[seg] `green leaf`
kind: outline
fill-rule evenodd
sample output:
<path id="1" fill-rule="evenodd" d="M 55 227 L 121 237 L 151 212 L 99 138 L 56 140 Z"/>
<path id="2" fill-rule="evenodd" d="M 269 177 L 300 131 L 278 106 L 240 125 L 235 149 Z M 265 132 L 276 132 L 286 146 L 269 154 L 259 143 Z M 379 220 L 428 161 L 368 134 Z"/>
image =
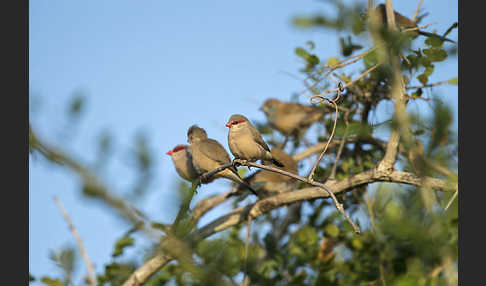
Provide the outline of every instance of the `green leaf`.
<path id="1" fill-rule="evenodd" d="M 332 68 L 334 66 L 338 64 L 339 64 L 340 61 L 338 61 L 340 60 L 334 57 L 332 57 L 327 60 L 327 65 Z"/>
<path id="2" fill-rule="evenodd" d="M 364 56 L 363 59 L 364 62 L 367 67 L 370 67 L 376 64 L 377 64 L 378 60 L 376 52 L 377 51 L 373 51 Z"/>
<path id="3" fill-rule="evenodd" d="M 307 59 L 310 55 L 306 50 L 300 47 L 298 47 L 295 49 L 295 53 L 302 58 L 306 60 L 307 60 Z"/>
<path id="4" fill-rule="evenodd" d="M 307 60 L 308 64 L 312 66 L 314 66 L 318 64 L 319 64 L 320 60 L 319 59 L 316 55 L 310 55 Z"/>
<path id="5" fill-rule="evenodd" d="M 359 250 L 363 248 L 363 245 L 360 239 L 354 238 L 351 243 L 354 248 Z"/>
<path id="6" fill-rule="evenodd" d="M 431 48 L 427 49 L 424 49 L 423 52 L 431 62 L 439 62 L 444 61 L 447 57 L 447 53 L 445 50 L 436 48 Z"/>
<path id="7" fill-rule="evenodd" d="M 134 244 L 134 238 L 127 236 L 123 236 L 123 237 L 119 239 L 116 243 L 114 247 L 114 251 L 112 255 L 114 257 L 116 257 L 122 254 L 123 254 L 124 248 L 131 246 Z"/>
<path id="8" fill-rule="evenodd" d="M 294 25 L 304 28 L 312 27 L 314 22 L 313 19 L 305 17 L 297 17 L 293 19 Z"/>
<path id="9" fill-rule="evenodd" d="M 32 276 L 29 272 L 29 282 L 34 281 L 36 280 L 34 276 Z"/>
<path id="10" fill-rule="evenodd" d="M 444 42 L 441 38 L 437 37 L 428 37 L 427 39 L 426 37 L 425 43 L 430 46 L 436 48 L 441 48 Z"/>
<path id="11" fill-rule="evenodd" d="M 61 280 L 57 279 L 52 279 L 46 276 L 43 276 L 40 281 L 46 285 L 51 286 L 65 286 L 65 285 Z"/>
<path id="12" fill-rule="evenodd" d="M 458 77 L 456 77 L 454 78 L 449 80 L 448 83 L 452 85 L 458 85 Z"/>
<path id="13" fill-rule="evenodd" d="M 306 41 L 308 42 L 304 43 L 308 45 L 310 50 L 313 50 L 315 47 L 315 43 L 312 41 Z"/>
<path id="14" fill-rule="evenodd" d="M 425 69 L 423 73 L 428 76 L 429 76 L 433 73 L 434 69 L 434 65 L 433 64 L 429 64 L 431 65 L 428 65 Z"/>
<path id="15" fill-rule="evenodd" d="M 418 80 L 424 85 L 426 85 L 428 81 L 428 76 L 425 74 L 423 73 L 418 76 L 417 77 Z"/>
<path id="16" fill-rule="evenodd" d="M 325 233 L 331 236 L 332 237 L 336 237 L 338 236 L 340 231 L 338 227 L 336 225 L 332 224 L 329 224 L 325 226 Z"/>
<path id="17" fill-rule="evenodd" d="M 69 108 L 68 112 L 69 116 L 75 117 L 79 117 L 84 110 L 85 109 L 86 95 L 81 91 L 78 91 L 74 92 L 73 97 L 69 105 Z"/>
<path id="18" fill-rule="evenodd" d="M 319 238 L 317 233 L 313 227 L 306 225 L 301 228 L 297 231 L 291 235 L 291 238 L 289 244 L 289 250 L 290 254 L 299 258 L 305 260 L 311 259 L 317 255 L 318 243 Z"/>

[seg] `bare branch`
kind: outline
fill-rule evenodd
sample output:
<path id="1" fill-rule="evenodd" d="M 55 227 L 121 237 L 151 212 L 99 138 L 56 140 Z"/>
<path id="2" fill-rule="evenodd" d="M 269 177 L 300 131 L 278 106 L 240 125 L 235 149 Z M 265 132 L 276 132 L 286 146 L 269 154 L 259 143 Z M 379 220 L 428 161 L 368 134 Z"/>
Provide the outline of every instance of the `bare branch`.
<path id="1" fill-rule="evenodd" d="M 283 193 L 260 200 L 253 204 L 235 209 L 211 222 L 205 226 L 198 229 L 195 234 L 196 239 L 203 239 L 213 234 L 245 221 L 248 214 L 253 219 L 274 209 L 297 202 L 322 198 L 328 198 L 329 194 L 324 192 L 318 187 L 311 187 Z M 334 194 L 350 191 L 356 187 L 375 182 L 381 182 L 400 183 L 418 186 L 423 186 L 442 191 L 456 190 L 458 186 L 443 180 L 429 177 L 419 177 L 411 173 L 398 171 L 386 172 L 376 168 L 355 175 L 349 178 L 338 181 L 330 181 L 326 182 L 326 187 L 331 188 Z"/>
<path id="2" fill-rule="evenodd" d="M 192 218 L 194 221 L 198 221 L 200 217 L 201 217 L 206 213 L 232 196 L 237 193 L 237 188 L 234 188 L 224 193 L 207 198 L 200 201 L 194 206 L 192 213 Z"/>
<path id="3" fill-rule="evenodd" d="M 444 209 L 445 212 L 450 206 L 454 200 L 457 196 L 458 194 L 458 190 L 456 190 L 452 197 L 449 201 Z"/>
<path id="4" fill-rule="evenodd" d="M 419 0 L 418 6 L 417 7 L 412 18 L 412 21 L 415 22 L 421 7 L 423 0 Z"/>
<path id="5" fill-rule="evenodd" d="M 426 88 L 431 87 L 443 85 L 448 84 L 450 80 L 443 80 L 445 81 L 441 81 L 424 85 L 418 86 L 410 86 L 406 87 L 407 90 L 414 89 Z"/>
<path id="6" fill-rule="evenodd" d="M 197 242 L 198 241 L 245 221 L 249 216 L 253 219 L 274 209 L 297 202 L 322 198 L 327 198 L 331 195 L 322 191 L 322 187 L 310 187 L 289 192 L 281 193 L 256 202 L 256 203 L 234 209 L 204 226 L 196 230 L 193 236 Z M 457 190 L 457 184 L 452 186 L 449 182 L 439 179 L 427 177 L 419 177 L 411 173 L 403 172 L 399 171 L 385 172 L 376 168 L 355 175 L 349 178 L 338 181 L 330 181 L 326 182 L 326 187 L 332 189 L 334 194 L 350 191 L 356 187 L 375 182 L 381 182 L 400 183 L 418 186 L 425 186 L 442 191 Z M 146 281 L 151 275 L 157 271 L 173 258 L 161 255 L 153 258 L 148 261 L 138 269 L 123 286 L 137 286 Z M 139 284 L 132 284 L 137 280 Z"/>
<path id="7" fill-rule="evenodd" d="M 396 30 L 395 18 L 393 6 L 391 0 L 386 0 L 386 9 L 387 23 L 388 27 L 392 30 Z"/>
<path id="8" fill-rule="evenodd" d="M 391 96 L 394 100 L 394 113 L 393 118 L 399 124 L 391 130 L 384 157 L 377 167 L 381 170 L 386 170 L 391 171 L 395 163 L 398 152 L 398 147 L 401 135 L 403 136 L 406 143 L 411 142 L 410 134 L 408 132 L 408 118 L 405 110 L 406 102 L 405 91 L 402 73 L 401 74 L 398 58 L 391 54 L 390 62 L 393 69 L 393 78 L 391 90 Z M 393 8 L 391 0 L 386 0 L 386 11 L 388 27 L 393 30 L 396 30 Z"/>
<path id="9" fill-rule="evenodd" d="M 138 286 L 144 283 L 154 274 L 161 268 L 173 259 L 173 258 L 167 255 L 157 255 L 147 261 L 139 268 L 133 273 L 131 275 L 128 280 L 124 282 L 122 286 Z"/>
<path id="10" fill-rule="evenodd" d="M 235 159 L 234 162 L 241 165 L 246 166 L 251 166 L 256 167 L 288 176 L 306 183 L 320 188 L 325 190 L 333 200 L 334 204 L 337 209 L 346 219 L 352 226 L 355 232 L 355 233 L 359 234 L 361 231 L 359 227 L 353 222 L 349 216 L 344 210 L 343 206 L 337 199 L 332 191 L 325 185 L 321 183 L 316 182 L 307 178 L 302 177 L 286 171 L 269 166 L 250 162 L 243 160 Z"/>
<path id="11" fill-rule="evenodd" d="M 342 138 L 339 146 L 338 151 L 335 158 L 335 161 L 331 170 L 331 172 L 328 178 L 328 180 L 335 180 L 335 178 L 337 166 L 345 144 L 348 131 L 349 124 L 348 123 L 348 118 L 349 112 L 347 112 L 344 117 L 346 126 L 344 131 L 343 138 Z"/>
<path id="12" fill-rule="evenodd" d="M 369 73 L 376 69 L 380 64 L 377 64 L 365 71 L 356 78 L 342 87 L 341 86 L 341 90 L 345 89 L 350 87 Z M 318 96 L 313 96 L 311 99 L 311 103 L 313 103 L 312 100 L 312 98 L 318 97 L 322 97 L 330 93 L 334 93 L 339 91 L 340 90 L 339 86 L 338 88 L 330 89 L 324 91 Z"/>
<path id="13" fill-rule="evenodd" d="M 315 171 L 319 165 L 328 147 L 334 136 L 335 130 L 337 125 L 338 113 L 338 109 L 335 100 L 331 100 L 325 98 L 335 106 L 335 115 L 333 128 L 329 138 L 326 145 L 313 166 L 312 169 L 307 178 L 308 180 L 313 181 L 313 178 Z M 338 96 L 336 100 L 339 99 L 340 93 L 340 91 L 338 91 Z"/>
<path id="14" fill-rule="evenodd" d="M 327 143 L 319 143 L 312 146 L 305 150 L 300 153 L 293 155 L 293 159 L 297 161 L 300 161 L 310 156 L 323 150 L 325 147 Z M 359 138 L 359 141 L 362 142 L 372 144 L 380 148 L 381 149 L 385 150 L 386 146 L 386 142 L 383 141 L 375 138 L 369 137 L 371 138 L 362 139 L 364 138 Z M 337 145 L 340 145 L 341 141 L 342 140 L 335 140 L 329 144 L 329 147 L 333 147 Z M 353 143 L 358 141 L 358 138 L 347 138 L 346 143 Z"/>
<path id="15" fill-rule="evenodd" d="M 53 198 L 55 202 L 59 208 L 65 220 L 68 224 L 70 230 L 75 238 L 79 248 L 80 252 L 87 267 L 88 275 L 88 279 L 91 286 L 95 286 L 97 285 L 96 281 L 94 268 L 93 265 L 90 260 L 81 238 L 77 230 L 73 224 L 68 212 L 67 211 L 64 207 L 60 200 L 56 197 Z"/>
<path id="16" fill-rule="evenodd" d="M 122 217 L 130 222 L 137 227 L 146 226 L 144 219 L 140 214 L 142 213 L 138 211 L 137 212 L 135 207 L 131 206 L 122 199 L 117 197 L 110 192 L 106 186 L 102 184 L 100 179 L 96 175 L 95 173 L 64 152 L 58 147 L 53 147 L 39 139 L 30 126 L 29 133 L 32 149 L 39 151 L 45 158 L 52 162 L 71 169 L 75 174 L 79 176 L 83 183 L 85 188 L 95 197 L 118 212 Z"/>

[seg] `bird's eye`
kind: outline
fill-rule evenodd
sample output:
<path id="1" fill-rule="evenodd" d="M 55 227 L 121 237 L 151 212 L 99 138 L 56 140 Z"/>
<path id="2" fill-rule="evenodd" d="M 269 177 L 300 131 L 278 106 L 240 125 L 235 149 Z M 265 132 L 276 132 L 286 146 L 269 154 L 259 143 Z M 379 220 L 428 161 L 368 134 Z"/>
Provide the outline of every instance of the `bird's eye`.
<path id="1" fill-rule="evenodd" d="M 231 124 L 234 125 L 238 124 L 240 122 L 236 121 L 232 121 Z"/>

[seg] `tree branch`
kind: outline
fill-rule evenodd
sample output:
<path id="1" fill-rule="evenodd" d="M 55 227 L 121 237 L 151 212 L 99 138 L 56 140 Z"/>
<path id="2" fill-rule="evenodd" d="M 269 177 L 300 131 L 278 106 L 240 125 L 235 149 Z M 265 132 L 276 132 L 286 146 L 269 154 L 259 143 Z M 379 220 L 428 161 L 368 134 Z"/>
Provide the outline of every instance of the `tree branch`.
<path id="1" fill-rule="evenodd" d="M 95 286 L 97 285 L 96 281 L 94 268 L 93 265 L 90 260 L 80 235 L 79 234 L 77 230 L 74 226 L 68 212 L 67 211 L 64 207 L 60 200 L 56 197 L 54 197 L 54 200 L 61 212 L 65 220 L 68 224 L 70 230 L 75 238 L 79 248 L 80 252 L 87 267 L 88 275 L 88 279 L 91 286 Z"/>
<path id="2" fill-rule="evenodd" d="M 39 139 L 29 124 L 29 142 L 32 149 L 39 152 L 48 160 L 56 164 L 67 167 L 69 169 L 79 176 L 82 181 L 84 189 L 87 190 L 89 196 L 98 199 L 116 211 L 123 218 L 131 223 L 136 227 L 144 230 L 150 235 L 159 239 L 158 233 L 154 233 L 152 228 L 150 227 L 150 223 L 146 223 L 146 219 L 142 213 L 133 206 L 125 202 L 123 199 L 113 195 L 105 185 L 101 183 L 101 179 L 97 177 L 95 173 L 88 168 L 84 166 L 75 159 L 64 152 L 63 152 L 61 148 L 52 146 Z"/>
<path id="3" fill-rule="evenodd" d="M 315 171 L 319 165 L 328 147 L 334 136 L 335 130 L 337 125 L 338 113 L 338 107 L 336 101 L 340 98 L 340 94 L 342 90 L 342 88 L 341 84 L 339 84 L 338 93 L 338 95 L 335 100 L 331 100 L 323 97 L 318 96 L 316 96 L 321 98 L 322 100 L 326 100 L 333 104 L 335 108 L 335 115 L 333 128 L 331 132 L 330 136 L 323 150 L 319 156 L 317 160 L 313 166 L 312 169 L 307 178 L 307 180 L 312 181 L 313 181 L 313 178 Z M 311 97 L 311 101 L 312 103 L 312 99 Z"/>
<path id="4" fill-rule="evenodd" d="M 270 211 L 277 208 L 297 202 L 322 198 L 327 198 L 331 195 L 322 191 L 321 187 L 310 187 L 289 192 L 281 193 L 256 202 L 252 204 L 234 209 L 204 226 L 197 229 L 192 235 L 196 242 L 206 238 L 216 233 L 245 221 L 249 216 L 253 219 Z M 442 191 L 457 190 L 458 186 L 443 180 L 429 177 L 419 177 L 411 173 L 398 171 L 387 172 L 381 171 L 376 168 L 357 174 L 349 178 L 338 181 L 329 181 L 324 185 L 333 190 L 333 194 L 343 193 L 351 190 L 356 187 L 375 182 L 381 182 L 400 183 L 417 186 L 425 186 Z M 143 265 L 130 277 L 129 281 L 138 281 L 141 283 L 145 282 L 148 277 L 166 264 L 171 258 L 167 256 L 160 255 L 151 259 Z M 133 286 L 141 284 L 127 284 L 128 280 L 123 286 Z M 258 167 L 262 165 L 252 163 L 253 166 Z M 145 280 L 141 279 L 146 276 Z M 143 272 L 143 276 L 139 274 Z"/>
<path id="5" fill-rule="evenodd" d="M 419 0 L 419 2 L 412 18 L 412 21 L 415 22 L 421 7 L 422 3 L 423 0 Z"/>
<path id="6" fill-rule="evenodd" d="M 328 198 L 329 194 L 324 192 L 318 187 L 311 187 L 279 194 L 256 202 L 256 203 L 235 209 L 204 226 L 198 229 L 195 234 L 196 239 L 203 239 L 216 233 L 245 221 L 246 216 L 249 215 L 253 219 L 274 209 L 297 202 L 322 198 Z M 400 183 L 417 186 L 423 186 L 442 191 L 449 191 L 457 189 L 457 185 L 451 185 L 449 182 L 439 179 L 427 177 L 419 177 L 411 173 L 399 171 L 385 172 L 376 168 L 355 175 L 349 178 L 334 182 L 330 181 L 326 183 L 326 187 L 332 189 L 334 194 L 350 191 L 356 187 L 375 182 L 381 182 Z"/>
<path id="7" fill-rule="evenodd" d="M 337 199 L 334 194 L 326 185 L 297 175 L 286 171 L 269 166 L 250 162 L 243 160 L 236 159 L 232 162 L 245 166 L 251 166 L 260 168 L 265 170 L 274 172 L 290 177 L 325 190 L 333 200 L 334 204 L 337 209 L 346 219 L 352 226 L 356 234 L 360 234 L 360 228 L 353 222 L 349 216 L 344 210 L 343 206 Z"/>
<path id="8" fill-rule="evenodd" d="M 155 256 L 147 261 L 139 268 L 132 274 L 128 280 L 124 282 L 122 286 L 138 286 L 144 283 L 154 274 L 161 268 L 174 259 L 167 255 L 159 255 L 161 254 Z"/>

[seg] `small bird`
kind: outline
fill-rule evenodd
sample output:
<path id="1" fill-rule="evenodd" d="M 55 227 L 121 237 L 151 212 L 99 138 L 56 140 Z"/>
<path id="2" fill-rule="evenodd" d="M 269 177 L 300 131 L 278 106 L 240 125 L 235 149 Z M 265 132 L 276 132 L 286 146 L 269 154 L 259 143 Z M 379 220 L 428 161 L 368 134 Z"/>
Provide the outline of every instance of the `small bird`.
<path id="1" fill-rule="evenodd" d="M 179 176 L 188 181 L 191 182 L 198 178 L 199 175 L 192 163 L 192 157 L 188 149 L 189 145 L 179 144 L 165 154 L 170 155 L 177 172 Z"/>
<path id="2" fill-rule="evenodd" d="M 271 127 L 277 130 L 286 137 L 285 143 L 287 141 L 289 136 L 294 136 L 300 138 L 310 126 L 324 115 L 326 111 L 320 108 L 313 106 L 308 106 L 296 103 L 287 102 L 283 102 L 277 99 L 271 98 L 266 100 L 260 108 L 264 112 Z"/>
<path id="3" fill-rule="evenodd" d="M 252 187 L 258 191 L 259 195 L 265 197 L 289 191 L 295 190 L 298 184 L 298 181 L 288 176 L 265 170 L 259 170 L 245 179 Z M 270 151 L 274 157 L 285 165 L 285 167 L 279 167 L 272 163 L 267 165 L 298 175 L 298 169 L 297 162 L 288 154 L 280 148 L 274 148 Z"/>
<path id="4" fill-rule="evenodd" d="M 401 29 L 417 28 L 419 26 L 415 22 L 399 13 L 394 10 L 394 14 L 396 25 Z M 379 20 L 385 25 L 387 24 L 386 8 L 386 4 L 380 4 L 375 8 L 375 12 Z M 408 32 L 414 35 L 421 35 L 429 37 L 433 37 L 438 38 L 444 41 L 452 42 L 453 43 L 457 43 L 452 40 L 433 33 L 426 32 L 421 30 L 415 30 Z"/>
<path id="5" fill-rule="evenodd" d="M 243 159 L 252 162 L 259 160 L 265 161 L 270 161 L 279 167 L 284 167 L 284 165 L 276 159 L 273 156 L 267 144 L 266 144 L 258 130 L 253 126 L 245 116 L 238 114 L 233 114 L 225 126 L 229 127 L 228 138 L 228 144 L 231 151 L 234 156 L 239 159 Z"/>
<path id="6" fill-rule="evenodd" d="M 208 138 L 205 130 L 195 125 L 194 125 L 189 128 L 187 135 L 190 146 L 189 151 L 192 157 L 192 163 L 198 173 L 202 175 L 223 165 L 231 163 L 229 155 L 222 145 L 216 140 Z M 252 187 L 242 180 L 234 166 L 232 166 L 217 173 L 210 178 L 203 178 L 204 183 L 208 183 L 212 181 L 216 178 L 223 177 L 231 180 L 239 184 L 242 184 L 256 195 L 258 194 Z"/>

